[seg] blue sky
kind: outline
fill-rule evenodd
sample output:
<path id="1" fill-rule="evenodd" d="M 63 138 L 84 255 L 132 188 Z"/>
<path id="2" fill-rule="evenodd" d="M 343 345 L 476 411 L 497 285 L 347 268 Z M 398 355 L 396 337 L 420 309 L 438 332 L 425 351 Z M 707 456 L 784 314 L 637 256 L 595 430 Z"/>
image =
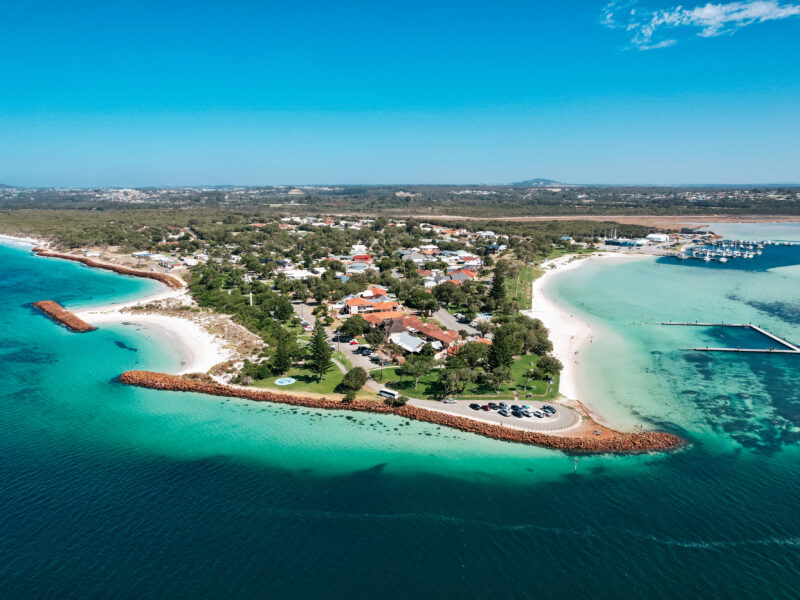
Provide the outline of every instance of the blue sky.
<path id="1" fill-rule="evenodd" d="M 620 1 L 436 2 L 148 2 L 5 2 L 0 50 L 0 183 L 36 186 L 109 186 L 314 183 L 499 183 L 541 176 L 574 183 L 735 183 L 800 181 L 800 3 L 764 0 L 706 4 Z"/>

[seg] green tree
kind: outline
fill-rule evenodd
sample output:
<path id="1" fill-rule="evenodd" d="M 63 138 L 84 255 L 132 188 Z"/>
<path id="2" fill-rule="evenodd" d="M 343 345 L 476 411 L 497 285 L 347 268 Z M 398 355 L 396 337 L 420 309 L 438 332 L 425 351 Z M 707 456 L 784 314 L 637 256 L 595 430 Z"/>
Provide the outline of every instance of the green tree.
<path id="1" fill-rule="evenodd" d="M 539 373 L 538 369 L 532 368 L 526 370 L 524 374 L 525 382 L 523 387 L 523 391 L 527 391 L 528 386 L 531 380 L 536 379 Z"/>
<path id="2" fill-rule="evenodd" d="M 380 330 L 376 329 L 372 329 L 365 334 L 365 340 L 370 346 L 377 347 L 383 343 L 385 339 L 384 334 Z"/>
<path id="3" fill-rule="evenodd" d="M 358 337 L 367 331 L 370 327 L 369 323 L 360 315 L 353 315 L 342 324 L 340 331 L 346 335 L 352 338 Z"/>
<path id="4" fill-rule="evenodd" d="M 295 314 L 290 300 L 284 296 L 280 296 L 277 301 L 274 312 L 275 318 L 283 322 L 287 321 Z"/>
<path id="5" fill-rule="evenodd" d="M 502 383 L 510 379 L 510 369 L 507 367 L 501 367 L 482 373 L 482 379 L 485 384 L 490 386 L 496 393 L 499 393 Z"/>
<path id="6" fill-rule="evenodd" d="M 489 346 L 483 343 L 475 342 L 469 342 L 458 347 L 456 355 L 448 359 L 448 364 L 457 367 L 469 367 L 475 369 L 487 358 L 489 351 Z"/>
<path id="7" fill-rule="evenodd" d="M 320 320 L 317 320 L 314 327 L 310 345 L 310 351 L 309 366 L 311 371 L 316 374 L 319 382 L 325 374 L 332 368 L 333 364 L 331 359 L 332 353 L 323 324 Z"/>
<path id="8" fill-rule="evenodd" d="M 437 383 L 438 383 L 441 395 L 443 397 L 453 393 L 458 394 L 463 393 L 469 383 L 474 382 L 477 376 L 474 370 L 467 368 L 457 368 L 455 369 L 443 369 L 439 370 Z"/>
<path id="9" fill-rule="evenodd" d="M 271 360 L 270 365 L 271 370 L 276 374 L 283 374 L 291 367 L 292 361 L 292 357 L 289 339 L 285 336 L 281 336 L 278 340 L 276 350 Z"/>
<path id="10" fill-rule="evenodd" d="M 541 356 L 537 363 L 537 368 L 544 376 L 544 378 L 549 378 L 559 373 L 563 368 L 563 364 L 556 358 L 549 355 Z"/>
<path id="11" fill-rule="evenodd" d="M 432 356 L 424 355 L 412 355 L 407 358 L 405 363 L 399 368 L 401 375 L 413 377 L 414 379 L 414 389 L 417 389 L 419 379 L 430 372 L 434 365 L 434 360 Z"/>
<path id="12" fill-rule="evenodd" d="M 350 390 L 359 390 L 364 386 L 368 378 L 366 370 L 361 367 L 355 367 L 347 372 L 344 376 L 342 381 L 342 385 Z"/>
<path id="13" fill-rule="evenodd" d="M 499 262 L 494 271 L 491 287 L 488 295 L 495 301 L 495 305 L 499 307 L 506 301 L 507 295 L 505 281 L 506 269 L 501 267 Z"/>
<path id="14" fill-rule="evenodd" d="M 419 288 L 413 292 L 408 300 L 409 304 L 429 316 L 439 308 L 439 304 L 434 296 L 423 289 Z"/>
<path id="15" fill-rule="evenodd" d="M 496 370 L 500 368 L 506 368 L 510 367 L 514 360 L 512 333 L 506 326 L 501 326 L 495 333 L 489 351 L 487 359 L 488 365 L 491 370 Z"/>

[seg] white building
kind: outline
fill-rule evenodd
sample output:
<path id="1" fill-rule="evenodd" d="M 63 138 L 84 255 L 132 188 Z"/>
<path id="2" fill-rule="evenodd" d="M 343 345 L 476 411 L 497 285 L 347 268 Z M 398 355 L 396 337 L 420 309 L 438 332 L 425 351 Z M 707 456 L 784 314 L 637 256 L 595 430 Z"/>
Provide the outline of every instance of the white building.
<path id="1" fill-rule="evenodd" d="M 669 241 L 669 235 L 665 233 L 652 233 L 646 236 L 647 241 L 653 243 L 665 243 Z"/>

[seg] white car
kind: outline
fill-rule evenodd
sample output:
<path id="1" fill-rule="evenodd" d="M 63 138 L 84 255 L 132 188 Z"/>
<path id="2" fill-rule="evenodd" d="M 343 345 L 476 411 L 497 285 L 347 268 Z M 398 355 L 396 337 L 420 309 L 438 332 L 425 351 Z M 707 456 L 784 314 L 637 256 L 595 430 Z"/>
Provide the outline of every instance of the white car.
<path id="1" fill-rule="evenodd" d="M 450 397 L 448 397 L 443 400 L 443 403 L 448 404 L 454 404 L 458 402 L 454 399 L 455 398 Z"/>

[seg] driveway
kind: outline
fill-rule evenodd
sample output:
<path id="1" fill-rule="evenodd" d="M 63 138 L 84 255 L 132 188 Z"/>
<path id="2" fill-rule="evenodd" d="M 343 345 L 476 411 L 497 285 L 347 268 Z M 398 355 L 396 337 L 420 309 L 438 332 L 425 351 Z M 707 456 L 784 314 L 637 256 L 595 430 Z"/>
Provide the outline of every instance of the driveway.
<path id="1" fill-rule="evenodd" d="M 343 342 L 333 341 L 335 336 L 335 331 L 334 327 L 330 326 L 325 328 L 327 334 L 331 344 L 341 351 L 354 367 L 363 367 L 367 372 L 379 365 L 370 362 L 369 358 L 354 352 L 358 346 Z M 293 302 L 293 307 L 297 316 L 303 318 L 313 326 L 317 320 L 311 313 L 314 307 L 300 302 Z M 345 369 L 344 366 L 340 365 L 335 361 L 341 369 Z"/>
<path id="2" fill-rule="evenodd" d="M 461 330 L 465 330 L 470 335 L 481 335 L 478 330 L 467 323 L 460 323 L 454 316 L 444 309 L 440 309 L 434 313 L 433 317 L 448 329 L 458 332 Z"/>

